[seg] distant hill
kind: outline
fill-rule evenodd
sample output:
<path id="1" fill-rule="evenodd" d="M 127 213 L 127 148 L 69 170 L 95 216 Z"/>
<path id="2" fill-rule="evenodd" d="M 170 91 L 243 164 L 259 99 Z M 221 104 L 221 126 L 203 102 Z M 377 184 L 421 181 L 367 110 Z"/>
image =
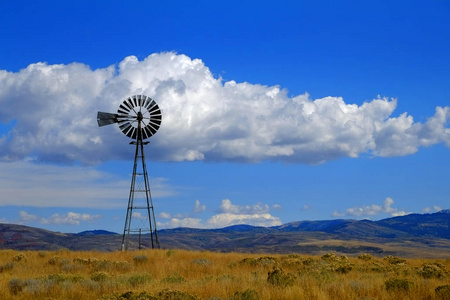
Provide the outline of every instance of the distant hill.
<path id="1" fill-rule="evenodd" d="M 117 234 L 117 233 L 104 230 L 92 230 L 90 231 L 84 231 L 77 234 L 78 236 L 95 235 L 102 235 Z"/>
<path id="2" fill-rule="evenodd" d="M 167 249 L 205 250 L 225 252 L 292 253 L 318 254 L 332 252 L 354 255 L 361 253 L 370 253 L 376 255 L 396 255 L 424 257 L 450 257 L 450 210 L 444 210 L 438 213 L 426 214 L 413 214 L 385 219 L 377 221 L 363 220 L 343 220 L 305 221 L 293 222 L 273 227 L 258 227 L 247 225 L 236 225 L 218 229 L 177 228 L 158 231 L 159 240 L 162 248 Z M 111 251 L 119 250 L 122 238 L 121 234 L 103 230 L 84 231 L 77 234 L 71 234 L 48 231 L 43 229 L 11 224 L 0 224 L 0 249 L 35 250 L 52 250 L 64 248 L 72 250 L 88 250 Z M 132 246 L 136 246 L 136 238 L 130 242 Z"/>

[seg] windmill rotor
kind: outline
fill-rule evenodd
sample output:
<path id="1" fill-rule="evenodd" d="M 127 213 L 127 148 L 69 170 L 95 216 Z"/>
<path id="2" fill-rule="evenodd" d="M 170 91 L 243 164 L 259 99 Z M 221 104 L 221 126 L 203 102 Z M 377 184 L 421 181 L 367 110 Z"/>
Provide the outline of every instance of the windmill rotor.
<path id="1" fill-rule="evenodd" d="M 103 112 L 98 111 L 97 118 L 98 126 L 100 127 L 111 124 L 118 123 L 120 129 L 128 138 L 136 139 L 140 138 L 144 140 L 154 135 L 158 130 L 162 121 L 162 116 L 161 111 L 157 103 L 151 98 L 144 95 L 136 95 L 129 97 L 120 104 L 116 114 Z"/>

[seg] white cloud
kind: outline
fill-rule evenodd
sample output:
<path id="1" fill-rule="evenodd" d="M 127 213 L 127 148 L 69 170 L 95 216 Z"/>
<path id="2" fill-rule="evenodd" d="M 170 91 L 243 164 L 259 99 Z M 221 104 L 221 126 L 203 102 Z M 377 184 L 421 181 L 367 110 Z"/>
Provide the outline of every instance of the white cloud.
<path id="1" fill-rule="evenodd" d="M 82 222 L 89 222 L 94 220 L 100 218 L 100 215 L 81 214 L 79 213 L 69 212 L 66 214 L 54 214 L 49 218 L 42 218 L 40 221 L 41 224 L 52 224 L 63 225 L 61 224 L 70 225 L 78 225 Z"/>
<path id="2" fill-rule="evenodd" d="M 158 217 L 164 219 L 170 219 L 171 217 L 170 213 L 162 212 L 158 214 Z"/>
<path id="3" fill-rule="evenodd" d="M 218 228 L 223 227 L 240 224 L 244 224 L 248 225 L 269 227 L 272 226 L 277 226 L 282 224 L 279 218 L 273 216 L 268 213 L 262 214 L 239 214 L 225 213 L 221 213 L 211 217 L 206 221 L 207 227 L 214 228 Z"/>
<path id="4" fill-rule="evenodd" d="M 69 207 L 112 208 L 124 207 L 128 200 L 131 177 L 121 178 L 110 173 L 99 171 L 92 167 L 37 164 L 29 161 L 0 162 L 0 205 L 34 206 L 39 207 Z M 152 195 L 156 198 L 172 196 L 175 192 L 164 178 L 151 178 Z"/>
<path id="5" fill-rule="evenodd" d="M 38 217 L 37 215 L 30 214 L 24 211 L 20 211 L 19 214 L 19 224 L 21 224 L 35 221 L 39 218 Z"/>
<path id="6" fill-rule="evenodd" d="M 442 207 L 441 207 L 434 205 L 433 208 L 435 212 L 438 212 L 442 210 Z"/>
<path id="7" fill-rule="evenodd" d="M 203 228 L 204 226 L 201 219 L 197 218 L 186 217 L 186 218 L 179 219 L 181 218 L 173 218 L 169 220 L 171 221 L 165 222 L 157 222 L 157 226 L 160 228 L 176 228 L 180 227 L 197 228 Z"/>
<path id="8" fill-rule="evenodd" d="M 309 209 L 311 208 L 310 205 L 306 204 L 302 206 L 301 211 L 311 210 Z"/>
<path id="9" fill-rule="evenodd" d="M 332 214 L 332 217 L 339 218 L 340 218 L 345 216 L 345 214 L 338 211 L 334 211 Z"/>
<path id="10" fill-rule="evenodd" d="M 276 210 L 281 210 L 282 208 L 282 206 L 278 204 L 274 204 L 273 203 L 272 208 Z"/>
<path id="11" fill-rule="evenodd" d="M 394 217 L 397 216 L 402 216 L 410 213 L 403 211 L 399 211 L 397 208 L 393 207 L 394 203 L 394 199 L 387 197 L 382 205 L 378 205 L 374 204 L 367 206 L 349 208 L 345 210 L 345 214 L 338 211 L 333 211 L 333 217 L 341 217 L 345 216 L 358 217 L 374 216 L 383 213 L 389 214 Z"/>
<path id="12" fill-rule="evenodd" d="M 266 204 L 260 203 L 260 202 L 251 206 L 244 206 L 236 205 L 232 204 L 230 200 L 228 199 L 223 199 L 220 206 L 218 210 L 219 213 L 226 214 L 264 214 L 269 212 L 269 206 Z"/>
<path id="13" fill-rule="evenodd" d="M 196 200 L 195 203 L 194 210 L 193 208 L 194 213 L 200 213 L 205 211 L 206 209 L 206 205 L 202 205 L 199 200 Z"/>
<path id="14" fill-rule="evenodd" d="M 433 207 L 434 208 L 426 207 L 423 209 L 422 210 L 423 213 L 429 213 L 433 211 L 436 212 L 438 212 L 442 210 L 442 208 L 436 205 L 434 205 Z"/>
<path id="15" fill-rule="evenodd" d="M 0 137 L 0 158 L 7 161 L 19 160 L 29 156 L 36 156 L 39 161 L 96 163 L 112 159 L 130 159 L 133 155 L 132 149 L 126 145 L 128 140 L 115 125 L 97 129 L 96 114 L 98 110 L 115 112 L 118 106 L 127 96 L 143 93 L 156 99 L 163 112 L 163 121 L 160 131 L 151 140 L 152 159 L 165 160 L 223 160 L 248 161 L 277 160 L 315 164 L 343 157 L 356 157 L 362 153 L 369 153 L 380 156 L 394 156 L 411 154 L 417 151 L 419 147 L 444 142 L 450 147 L 450 130 L 446 126 L 450 116 L 450 107 L 436 107 L 436 113 L 425 123 L 415 123 L 413 117 L 404 113 L 397 117 L 392 117 L 397 101 L 378 98 L 359 105 L 346 103 L 339 97 L 312 99 L 306 94 L 289 97 L 287 90 L 280 87 L 230 81 L 223 82 L 221 78 L 215 78 L 201 60 L 169 52 L 150 55 L 140 62 L 134 55 L 127 57 L 115 67 L 93 70 L 81 63 L 50 65 L 43 63 L 35 63 L 18 72 L 0 71 L 0 124 L 11 124 L 12 129 Z"/>
<path id="16" fill-rule="evenodd" d="M 270 215 L 269 206 L 263 203 L 259 203 L 249 206 L 233 205 L 229 199 L 223 199 L 217 212 L 219 212 L 205 220 L 188 216 L 177 216 L 172 218 L 166 222 L 158 222 L 158 226 L 165 228 L 183 227 L 200 228 L 221 228 L 233 225 L 242 224 L 267 227 L 281 225 L 281 220 L 277 217 Z M 196 206 L 201 204 L 198 200 L 196 200 Z M 170 216 L 168 213 L 167 215 L 168 219 Z"/>
<path id="17" fill-rule="evenodd" d="M 147 215 L 143 215 L 142 213 L 134 211 L 132 214 L 132 218 L 140 220 L 148 220 L 148 216 Z"/>

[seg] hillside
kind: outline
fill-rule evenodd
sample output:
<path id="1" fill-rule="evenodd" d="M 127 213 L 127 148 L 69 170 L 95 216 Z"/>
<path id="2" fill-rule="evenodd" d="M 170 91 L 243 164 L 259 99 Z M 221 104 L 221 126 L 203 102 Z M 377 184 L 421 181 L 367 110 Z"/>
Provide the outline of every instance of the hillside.
<path id="1" fill-rule="evenodd" d="M 375 221 L 363 220 L 342 220 L 304 221 L 294 222 L 270 228 L 245 225 L 237 225 L 219 229 L 205 229 L 183 228 L 160 230 L 158 234 L 160 242 L 162 248 L 169 249 L 204 250 L 227 252 L 271 253 L 294 253 L 317 254 L 329 252 L 336 252 L 351 255 L 355 255 L 359 253 L 370 253 L 376 255 L 392 255 L 432 257 L 450 257 L 450 210 L 445 210 L 440 212 L 431 214 L 414 214 Z M 0 224 L 0 249 L 33 250 L 53 250 L 63 248 L 74 250 L 87 250 L 114 251 L 120 248 L 122 235 L 102 230 L 87 231 L 76 234 L 71 234 L 48 231 L 43 229 L 11 224 Z M 136 242 L 131 242 L 134 247 Z"/>

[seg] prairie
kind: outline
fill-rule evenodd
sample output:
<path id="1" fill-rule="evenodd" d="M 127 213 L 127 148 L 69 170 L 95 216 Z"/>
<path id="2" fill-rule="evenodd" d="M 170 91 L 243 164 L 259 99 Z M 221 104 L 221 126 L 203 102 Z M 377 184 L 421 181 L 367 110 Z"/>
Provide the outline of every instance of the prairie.
<path id="1" fill-rule="evenodd" d="M 171 250 L 148 250 L 121 252 L 73 251 L 64 250 L 50 251 L 28 251 L 0 250 L 0 299 L 211 299 L 366 299 L 450 299 L 449 259 L 400 258 L 395 256 L 375 257 L 369 254 L 363 254 L 353 257 L 329 253 L 321 255 L 224 253 L 203 251 Z"/>

